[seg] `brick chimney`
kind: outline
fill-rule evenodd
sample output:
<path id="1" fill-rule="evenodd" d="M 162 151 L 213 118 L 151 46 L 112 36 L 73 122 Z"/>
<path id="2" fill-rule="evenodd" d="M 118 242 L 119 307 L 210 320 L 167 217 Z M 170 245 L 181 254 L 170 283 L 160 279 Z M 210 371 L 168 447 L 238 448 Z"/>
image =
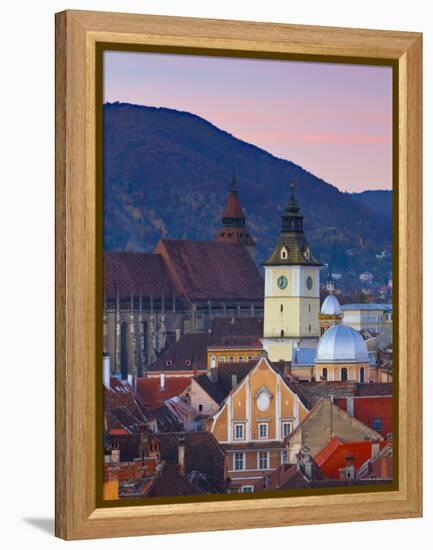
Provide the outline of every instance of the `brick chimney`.
<path id="1" fill-rule="evenodd" d="M 116 464 L 120 463 L 120 453 L 119 442 L 120 441 L 116 440 L 112 442 L 111 457 L 111 462 L 112 464 Z"/>
<path id="2" fill-rule="evenodd" d="M 181 433 L 178 438 L 178 469 L 179 473 L 183 476 L 185 476 L 185 439 L 184 434 Z"/>

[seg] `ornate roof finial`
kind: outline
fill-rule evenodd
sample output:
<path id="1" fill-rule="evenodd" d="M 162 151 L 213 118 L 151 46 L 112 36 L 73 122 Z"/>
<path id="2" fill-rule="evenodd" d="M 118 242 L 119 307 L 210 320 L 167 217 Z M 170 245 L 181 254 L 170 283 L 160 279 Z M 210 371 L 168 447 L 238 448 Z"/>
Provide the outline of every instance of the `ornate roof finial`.
<path id="1" fill-rule="evenodd" d="M 231 191 L 237 191 L 236 171 L 236 163 L 234 159 L 233 161 L 233 167 L 232 176 Z"/>
<path id="2" fill-rule="evenodd" d="M 290 201 L 294 203 L 296 203 L 295 194 L 295 181 L 294 177 L 291 177 L 290 182 L 291 194 Z"/>

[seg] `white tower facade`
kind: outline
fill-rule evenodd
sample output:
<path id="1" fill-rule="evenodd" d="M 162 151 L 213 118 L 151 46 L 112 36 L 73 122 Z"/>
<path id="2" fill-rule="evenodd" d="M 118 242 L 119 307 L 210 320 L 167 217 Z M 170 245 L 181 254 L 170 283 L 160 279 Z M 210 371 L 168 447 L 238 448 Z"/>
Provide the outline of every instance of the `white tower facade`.
<path id="1" fill-rule="evenodd" d="M 320 333 L 319 319 L 320 305 L 320 270 L 322 266 L 313 256 L 304 235 L 303 226 L 303 216 L 301 215 L 294 196 L 294 187 L 292 183 L 291 196 L 282 218 L 282 228 L 279 239 L 275 248 L 269 259 L 264 263 L 265 273 L 264 322 L 264 330 L 262 342 L 270 361 L 291 360 L 294 347 L 313 347 L 317 344 Z"/>

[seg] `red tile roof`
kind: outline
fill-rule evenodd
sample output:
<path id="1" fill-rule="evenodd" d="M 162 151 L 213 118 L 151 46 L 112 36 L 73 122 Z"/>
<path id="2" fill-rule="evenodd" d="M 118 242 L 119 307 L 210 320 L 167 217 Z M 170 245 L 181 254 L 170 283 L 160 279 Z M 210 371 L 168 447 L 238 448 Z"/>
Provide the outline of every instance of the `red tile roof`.
<path id="1" fill-rule="evenodd" d="M 314 458 L 316 462 L 325 476 L 331 479 L 340 479 L 339 469 L 346 467 L 346 457 L 350 456 L 353 457 L 353 462 L 356 471 L 369 459 L 372 457 L 372 441 L 362 441 L 343 443 L 337 438 L 333 438 L 326 447 L 323 448 Z M 382 450 L 387 444 L 386 441 L 377 442 Z"/>
<path id="2" fill-rule="evenodd" d="M 239 195 L 236 189 L 232 189 L 229 193 L 228 198 L 228 202 L 223 214 L 223 218 L 245 218 L 245 213 L 241 207 Z"/>
<path id="3" fill-rule="evenodd" d="M 168 272 L 165 264 L 161 256 L 157 254 L 129 253 L 128 252 L 109 252 L 104 254 L 104 287 L 106 299 L 115 300 L 117 291 L 121 300 L 129 299 L 132 293 L 136 296 L 142 295 L 143 298 L 160 297 L 164 294 L 167 300 L 173 297 L 175 290 L 173 282 Z"/>
<path id="4" fill-rule="evenodd" d="M 344 410 L 348 410 L 347 403 L 349 399 L 353 399 L 353 413 L 354 417 L 380 433 L 385 437 L 393 432 L 393 397 L 389 396 L 355 396 L 350 398 L 344 397 L 335 398 L 334 403 Z M 380 419 L 380 429 L 374 426 L 374 420 Z"/>
<path id="5" fill-rule="evenodd" d="M 178 396 L 191 384 L 191 377 L 169 377 L 165 376 L 164 389 L 160 388 L 160 377 L 150 378 L 138 378 L 136 381 L 136 395 L 137 399 L 142 406 L 150 409 L 158 406 L 171 397 Z"/>
<path id="6" fill-rule="evenodd" d="M 177 287 L 181 288 L 190 301 L 232 301 L 236 302 L 249 301 L 263 302 L 264 288 L 264 282 L 253 260 L 247 250 L 242 246 L 213 241 L 204 241 L 161 239 L 156 248 L 156 252 L 163 256 Z"/>

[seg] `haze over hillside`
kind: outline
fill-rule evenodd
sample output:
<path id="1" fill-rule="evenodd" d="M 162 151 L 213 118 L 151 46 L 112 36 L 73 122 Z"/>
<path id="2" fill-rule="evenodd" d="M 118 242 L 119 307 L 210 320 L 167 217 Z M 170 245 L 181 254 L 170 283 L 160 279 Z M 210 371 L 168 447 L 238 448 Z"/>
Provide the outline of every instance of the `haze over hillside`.
<path id="1" fill-rule="evenodd" d="M 114 103 L 104 105 L 104 250 L 152 251 L 160 236 L 160 227 L 166 236 L 174 238 L 212 239 L 219 226 L 232 176 L 232 166 L 235 161 L 238 186 L 250 231 L 257 242 L 257 261 L 263 261 L 272 250 L 280 229 L 280 215 L 289 195 L 289 180 L 295 177 L 297 198 L 305 218 L 305 231 L 315 256 L 324 263 L 331 263 L 334 269 L 343 272 L 347 281 L 365 270 L 373 272 L 377 280 L 385 281 L 391 269 L 391 258 L 376 258 L 384 250 L 391 252 L 391 191 L 372 191 L 356 194 L 345 193 L 293 163 L 273 156 L 264 150 L 240 140 L 194 114 L 167 109 Z"/>

